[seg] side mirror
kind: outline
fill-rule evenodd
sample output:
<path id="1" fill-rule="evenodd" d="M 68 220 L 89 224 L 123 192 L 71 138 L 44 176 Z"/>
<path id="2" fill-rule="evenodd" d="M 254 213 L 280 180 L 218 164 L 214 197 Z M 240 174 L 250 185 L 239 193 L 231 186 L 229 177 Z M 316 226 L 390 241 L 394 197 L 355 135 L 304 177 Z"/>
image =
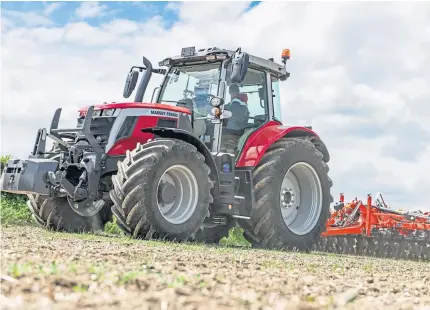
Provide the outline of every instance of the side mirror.
<path id="1" fill-rule="evenodd" d="M 128 75 L 126 81 L 124 88 L 123 95 L 124 98 L 128 98 L 133 92 L 136 86 L 139 74 L 139 72 L 137 71 L 131 70 Z"/>
<path id="2" fill-rule="evenodd" d="M 249 61 L 249 56 L 247 53 L 241 52 L 241 51 L 240 47 L 232 56 L 231 63 L 231 71 L 230 82 L 234 84 L 237 83 L 241 83 L 245 77 L 246 74 L 248 69 Z"/>

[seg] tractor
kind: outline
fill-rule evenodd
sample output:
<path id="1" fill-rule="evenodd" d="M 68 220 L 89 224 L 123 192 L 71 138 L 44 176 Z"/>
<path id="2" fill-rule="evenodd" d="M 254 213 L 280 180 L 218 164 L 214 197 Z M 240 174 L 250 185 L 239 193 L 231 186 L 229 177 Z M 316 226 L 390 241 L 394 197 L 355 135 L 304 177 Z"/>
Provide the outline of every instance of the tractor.
<path id="1" fill-rule="evenodd" d="M 285 66 L 291 52 L 286 48 L 282 53 L 282 64 L 248 54 L 240 49 L 230 50 L 213 47 L 200 49 L 184 47 L 179 56 L 165 58 L 155 69 L 147 58 L 143 57 L 143 66 L 133 66 L 128 73 L 123 93 L 124 98 L 128 98 L 135 92 L 134 102 L 108 103 L 92 106 L 79 110 L 76 128 L 58 128 L 62 108 L 56 109 L 49 130 L 43 128 L 38 130 L 32 152 L 26 160 L 12 159 L 6 164 L 1 181 L 1 191 L 24 194 L 30 197 L 27 204 L 37 222 L 47 229 L 70 232 L 94 231 L 100 229 L 115 217 L 117 224 L 124 233 L 134 238 L 218 243 L 236 224 L 244 230 L 244 236 L 254 247 L 286 249 L 309 250 L 319 239 L 330 213 L 332 182 L 328 175 L 329 152 L 319 135 L 309 126 L 286 126 L 282 124 L 279 83 L 290 78 Z M 163 75 L 162 84 L 154 89 L 150 103 L 142 101 L 152 74 Z M 51 150 L 46 143 L 48 137 L 53 141 Z"/>

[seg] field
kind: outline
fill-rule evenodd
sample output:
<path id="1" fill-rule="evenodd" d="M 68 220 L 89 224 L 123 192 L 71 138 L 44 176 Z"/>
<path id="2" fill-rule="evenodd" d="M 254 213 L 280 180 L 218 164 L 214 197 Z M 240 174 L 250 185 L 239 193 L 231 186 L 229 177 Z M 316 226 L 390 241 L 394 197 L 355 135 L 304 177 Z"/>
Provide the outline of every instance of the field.
<path id="1" fill-rule="evenodd" d="M 3 309 L 209 309 L 329 309 L 333 308 L 352 309 L 430 309 L 430 264 L 406 261 L 334 255 L 322 253 L 298 253 L 256 250 L 232 245 L 241 241 L 233 236 L 222 246 L 207 246 L 195 244 L 181 244 L 134 240 L 115 234 L 97 235 L 53 233 L 33 226 L 28 219 L 28 213 L 20 198 L 2 195 L 2 254 L 0 303 Z M 109 232 L 115 232 L 114 227 L 108 227 Z"/>

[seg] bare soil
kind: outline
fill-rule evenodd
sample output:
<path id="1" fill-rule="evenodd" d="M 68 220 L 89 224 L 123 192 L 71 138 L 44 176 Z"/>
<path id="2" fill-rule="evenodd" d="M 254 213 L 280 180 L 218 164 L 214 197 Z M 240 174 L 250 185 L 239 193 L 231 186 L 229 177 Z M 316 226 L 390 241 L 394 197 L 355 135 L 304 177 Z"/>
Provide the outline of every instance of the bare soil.
<path id="1" fill-rule="evenodd" d="M 208 309 L 329 309 L 333 308 L 352 309 L 430 309 L 430 263 L 312 253 L 308 254 L 244 249 L 232 247 L 221 247 L 133 240 L 123 237 L 108 237 L 88 235 L 55 234 L 35 227 L 9 227 L 2 230 L 1 290 L 0 301 L 2 309 Z"/>

